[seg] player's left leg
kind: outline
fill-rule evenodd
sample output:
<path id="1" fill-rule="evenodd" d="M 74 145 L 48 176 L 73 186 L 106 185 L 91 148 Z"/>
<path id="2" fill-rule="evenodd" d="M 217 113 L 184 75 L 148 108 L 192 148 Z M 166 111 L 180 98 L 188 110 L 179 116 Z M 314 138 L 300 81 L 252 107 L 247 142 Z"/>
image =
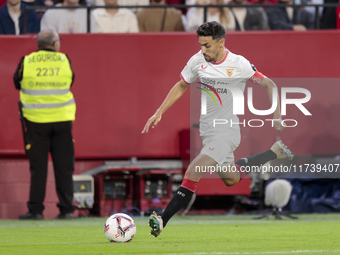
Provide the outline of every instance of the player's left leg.
<path id="1" fill-rule="evenodd" d="M 252 167 L 259 167 L 268 162 L 275 159 L 282 159 L 286 158 L 290 160 L 292 160 L 293 156 L 292 152 L 285 146 L 281 140 L 274 143 L 271 148 L 266 151 L 240 159 L 235 163 L 237 168 L 239 169 L 241 168 L 240 172 L 244 172 L 243 170 L 245 170 L 245 174 L 247 174 L 250 172 L 246 169 L 250 169 Z"/>
<path id="2" fill-rule="evenodd" d="M 226 172 L 218 173 L 220 177 L 226 186 L 232 186 L 242 180 L 246 175 L 250 173 L 249 169 L 256 167 L 260 167 L 266 163 L 272 160 L 277 159 L 282 159 L 286 158 L 290 160 L 293 158 L 292 152 L 284 145 L 282 141 L 278 141 L 273 144 L 271 148 L 266 151 L 237 160 L 235 164 L 231 163 Z"/>

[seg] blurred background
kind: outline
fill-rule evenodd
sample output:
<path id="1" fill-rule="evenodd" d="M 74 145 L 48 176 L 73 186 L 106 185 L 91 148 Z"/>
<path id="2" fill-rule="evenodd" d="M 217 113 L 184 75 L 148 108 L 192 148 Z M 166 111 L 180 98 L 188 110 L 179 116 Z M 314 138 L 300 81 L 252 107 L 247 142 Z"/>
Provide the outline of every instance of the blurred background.
<path id="1" fill-rule="evenodd" d="M 50 0 L 30 2 L 9 0 L 0 3 L 0 73 L 1 77 L 0 104 L 0 219 L 15 219 L 26 210 L 30 182 L 29 163 L 25 153 L 17 103 L 20 97 L 13 84 L 13 76 L 21 57 L 37 50 L 36 35 L 41 29 L 52 28 L 58 31 L 62 39 L 61 50 L 70 58 L 75 75 L 75 81 L 71 89 L 76 100 L 77 110 L 73 131 L 76 155 L 74 184 L 76 215 L 108 216 L 117 212 L 124 212 L 136 215 L 147 215 L 153 210 L 162 210 L 182 181 L 183 175 L 192 155 L 199 151 L 201 141 L 197 130 L 198 119 L 196 101 L 192 100 L 198 90 L 195 86 L 168 110 L 157 127 L 146 134 L 140 134 L 146 122 L 160 105 L 170 89 L 180 78 L 180 73 L 191 56 L 200 50 L 195 31 L 205 20 L 221 22 L 227 29 L 226 46 L 231 52 L 245 56 L 261 72 L 274 80 L 278 87 L 299 87 L 308 89 L 311 93 L 311 100 L 304 105 L 313 115 L 305 116 L 296 106 L 288 106 L 286 119 L 296 119 L 299 125 L 279 133 L 268 125 L 260 128 L 241 127 L 242 142 L 235 152 L 236 159 L 266 150 L 277 140 L 282 139 L 296 156 L 291 163 L 301 170 L 299 174 L 256 173 L 231 188 L 224 186 L 222 181 L 215 178 L 205 178 L 200 181 L 195 198 L 181 213 L 196 214 L 215 213 L 222 214 L 253 213 L 261 215 L 267 209 L 278 207 L 293 213 L 311 212 L 339 212 L 340 183 L 338 174 L 340 161 L 339 108 L 339 50 L 336 42 L 340 41 L 338 4 L 321 1 L 231 1 L 116 1 L 112 0 L 81 2 L 77 0 L 65 0 L 61 4 Z M 287 180 L 290 184 L 287 190 L 288 198 L 285 204 L 278 206 L 265 202 L 267 186 L 277 178 Z M 58 201 L 55 190 L 52 163 L 50 161 L 44 214 L 46 219 L 55 216 L 58 210 L 56 206 Z M 266 92 L 254 87 L 254 106 L 258 109 L 270 108 Z M 311 165 L 325 167 L 323 172 L 311 169 Z M 242 119 L 254 119 L 251 113 L 246 112 Z M 276 160 L 273 165 L 288 164 Z M 13 12 L 19 13 L 15 19 Z M 67 9 L 54 9 L 61 6 Z M 108 8 L 96 8 L 104 5 Z"/>

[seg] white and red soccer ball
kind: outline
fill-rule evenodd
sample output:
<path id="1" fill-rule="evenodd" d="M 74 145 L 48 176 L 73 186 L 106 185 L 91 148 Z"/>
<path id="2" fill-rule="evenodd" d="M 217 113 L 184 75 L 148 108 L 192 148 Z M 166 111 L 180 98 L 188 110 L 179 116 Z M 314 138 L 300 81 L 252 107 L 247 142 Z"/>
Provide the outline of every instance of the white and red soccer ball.
<path id="1" fill-rule="evenodd" d="M 136 233 L 136 225 L 134 221 L 131 217 L 126 214 L 122 213 L 118 213 L 111 215 L 106 221 L 106 222 L 104 226 L 104 231 L 105 235 L 110 242 L 130 242 L 134 237 Z"/>

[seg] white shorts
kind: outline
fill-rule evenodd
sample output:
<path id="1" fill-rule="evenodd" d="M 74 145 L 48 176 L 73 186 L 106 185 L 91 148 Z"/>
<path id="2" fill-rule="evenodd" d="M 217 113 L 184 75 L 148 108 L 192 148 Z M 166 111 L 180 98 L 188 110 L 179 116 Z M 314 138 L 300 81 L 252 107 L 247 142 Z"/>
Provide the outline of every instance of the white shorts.
<path id="1" fill-rule="evenodd" d="M 234 160 L 234 153 L 233 155 L 234 150 L 238 147 L 240 143 L 241 137 L 239 131 L 237 134 L 236 131 L 233 135 L 223 136 L 208 136 L 202 137 L 203 141 L 203 147 L 201 151 L 201 153 L 206 155 L 214 159 L 220 166 L 224 165 L 226 166 L 231 164 Z"/>

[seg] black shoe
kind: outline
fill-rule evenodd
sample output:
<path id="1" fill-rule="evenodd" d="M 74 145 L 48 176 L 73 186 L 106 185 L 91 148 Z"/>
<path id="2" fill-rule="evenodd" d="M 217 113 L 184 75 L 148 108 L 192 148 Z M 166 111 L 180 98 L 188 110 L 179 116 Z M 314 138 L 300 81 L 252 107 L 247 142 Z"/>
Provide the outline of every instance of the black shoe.
<path id="1" fill-rule="evenodd" d="M 44 218 L 45 217 L 41 214 L 37 213 L 38 214 L 28 212 L 27 213 L 19 216 L 18 219 L 21 220 L 43 220 Z"/>
<path id="2" fill-rule="evenodd" d="M 74 213 L 60 213 L 59 215 L 54 218 L 55 219 L 74 219 L 73 214 Z"/>

